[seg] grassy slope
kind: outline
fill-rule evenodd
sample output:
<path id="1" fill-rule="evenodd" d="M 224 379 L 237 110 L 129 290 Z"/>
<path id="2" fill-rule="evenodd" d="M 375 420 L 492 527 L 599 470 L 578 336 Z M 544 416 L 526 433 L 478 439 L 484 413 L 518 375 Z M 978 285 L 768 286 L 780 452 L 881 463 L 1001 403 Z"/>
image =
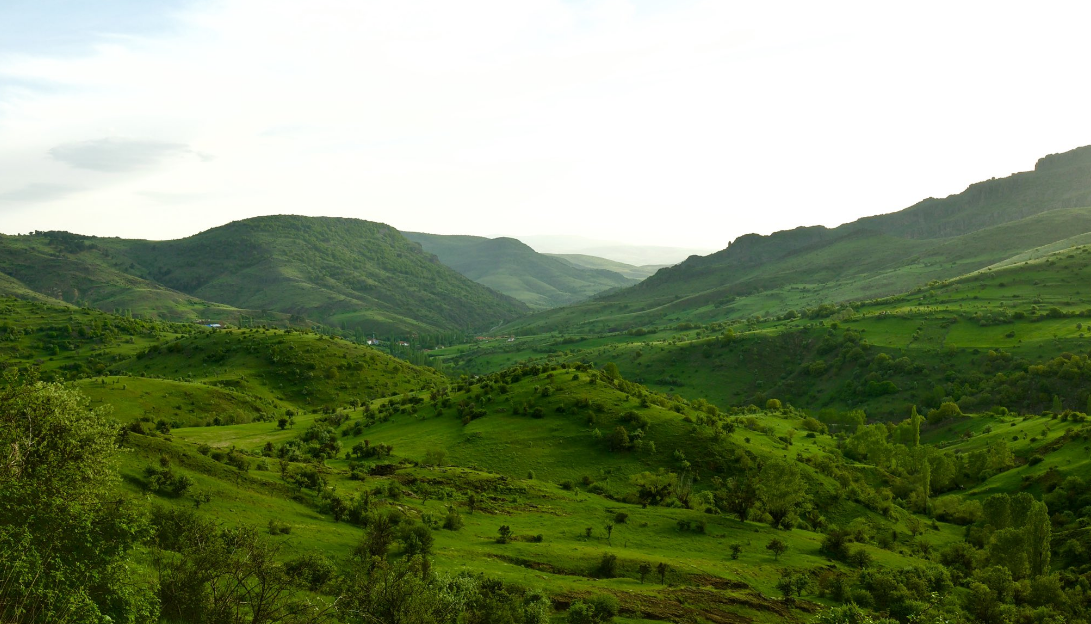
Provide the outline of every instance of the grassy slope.
<path id="1" fill-rule="evenodd" d="M 1049 409 L 1052 395 L 1059 392 L 1068 408 L 1083 409 L 1089 387 L 1085 380 L 1057 384 L 1043 380 L 1039 386 L 1056 385 L 1050 390 L 1032 390 L 1029 395 L 1004 394 L 994 386 L 982 395 L 988 377 L 974 374 L 1018 371 L 1068 352 L 1082 354 L 1091 349 L 1091 328 L 1079 329 L 1091 319 L 1048 316 L 1051 307 L 1073 315 L 1091 309 L 1091 290 L 1081 286 L 1091 282 L 1091 248 L 1079 247 L 1003 268 L 992 269 L 885 299 L 853 304 L 847 312 L 834 306 L 818 318 L 778 319 L 730 326 L 739 338 L 728 344 L 718 339 L 724 327 L 668 325 L 640 337 L 626 334 L 545 335 L 522 337 L 513 343 L 489 342 L 434 352 L 438 356 L 469 371 L 482 372 L 531 358 L 615 362 L 624 374 L 661 391 L 678 392 L 690 398 L 706 398 L 722 406 L 761 402 L 761 395 L 781 398 L 810 408 L 867 406 L 873 414 L 903 414 L 908 404 L 933 405 L 937 397 L 966 398 L 967 409 L 988 409 L 997 404 L 1028 411 Z M 895 384 L 897 392 L 868 396 L 865 385 L 872 373 Z M 869 345 L 858 359 L 845 359 L 855 345 L 843 342 L 844 330 L 853 330 Z M 912 365 L 875 369 L 871 361 L 881 351 L 893 361 L 906 356 Z M 1004 350 L 1014 359 L 1000 363 L 989 361 L 988 350 Z M 821 360 L 822 371 L 809 367 Z M 841 326 L 836 332 L 830 328 L 835 320 Z"/>
<path id="2" fill-rule="evenodd" d="M 964 192 L 941 200 L 928 200 L 903 211 L 865 219 L 835 228 L 805 227 L 764 236 L 746 235 L 732 242 L 727 249 L 704 257 L 695 257 L 657 273 L 634 287 L 579 305 L 518 320 L 510 328 L 528 332 L 583 327 L 596 331 L 611 327 L 624 328 L 659 323 L 676 317 L 703 322 L 761 314 L 767 315 L 821 303 L 890 295 L 936 279 L 949 279 L 1064 240 L 1077 244 L 1073 237 L 1091 230 L 1091 201 L 1091 148 L 1084 148 L 1042 159 L 1034 171 L 973 185 Z"/>
<path id="3" fill-rule="evenodd" d="M 397 501 L 376 493 L 374 504 L 412 518 L 442 518 L 449 505 L 461 509 L 467 525 L 459 532 L 436 530 L 435 563 L 440 570 L 472 570 L 548 591 L 559 606 L 592 592 L 615 593 L 629 622 L 695 619 L 768 622 L 801 621 L 819 598 L 810 592 L 795 610 L 776 600 L 775 582 L 784 567 L 816 574 L 834 565 L 818 551 L 822 535 L 809 530 L 777 531 L 766 525 L 688 509 L 642 506 L 619 501 L 633 490 L 628 476 L 647 470 L 680 470 L 680 451 L 701 475 L 696 490 L 708 488 L 713 474 L 731 475 L 741 452 L 754 459 L 836 457 L 837 440 L 824 434 L 783 443 L 790 429 L 802 430 L 798 414 L 756 413 L 754 427 L 716 437 L 690 405 L 647 406 L 603 380 L 591 385 L 588 371 L 528 371 L 501 387 L 449 382 L 364 347 L 308 334 L 270 330 L 211 331 L 149 324 L 95 312 L 9 300 L 3 303 L 3 345 L 19 348 L 23 366 L 43 355 L 58 326 L 69 325 L 70 349 L 54 360 L 40 357 L 46 370 L 64 371 L 65 358 L 99 358 L 128 376 L 90 376 L 74 382 L 97 403 L 113 406 L 115 416 L 124 422 L 165 420 L 174 429 L 167 435 L 131 433 L 121 466 L 125 487 L 141 494 L 145 466 L 158 466 L 163 456 L 213 498 L 200 512 L 227 525 L 285 523 L 292 534 L 268 538 L 285 542 L 285 557 L 317 552 L 333 558 L 347 556 L 359 541 L 362 529 L 320 512 L 315 492 L 294 488 L 280 477 L 276 460 L 249 456 L 250 471 L 242 472 L 197 451 L 203 444 L 252 452 L 292 439 L 316 421 L 320 404 L 345 411 L 350 419 L 339 427 L 344 450 L 363 440 L 393 445 L 395 462 L 405 460 L 394 476 L 351 480 L 346 459 L 327 460 L 323 469 L 329 487 L 346 499 L 357 493 L 400 491 Z M 926 433 L 925 441 L 973 451 L 988 440 L 982 424 L 991 423 L 996 434 L 1030 436 L 1014 447 L 1020 457 L 1057 439 L 1062 429 L 1046 419 L 990 419 L 974 417 L 953 422 Z M 889 520 L 848 499 L 826 511 L 828 521 L 848 525 L 893 528 L 903 537 L 889 550 L 864 545 L 879 566 L 899 567 L 924 563 L 913 554 L 902 511 Z M 612 450 L 594 431 L 611 432 L 631 409 L 649 420 L 645 439 L 656 442 L 657 452 Z M 1073 444 L 1049 453 L 1033 474 L 1054 465 L 1079 473 L 1088 463 Z M 395 404 L 389 418 L 367 425 L 364 410 L 347 407 L 349 399 L 391 395 L 401 397 L 372 399 L 368 411 L 381 414 L 380 404 Z M 999 474 L 968 495 L 1018 488 L 1023 481 L 1018 470 Z M 812 495 L 839 490 L 839 483 L 800 461 Z M 959 538 L 960 528 L 941 523 L 920 538 L 938 549 Z M 588 576 L 606 552 L 619 557 L 619 578 L 590 581 Z M 426 387 L 453 387 L 447 407 L 421 394 L 422 402 L 414 408 L 407 392 Z M 642 584 L 636 570 L 641 562 L 670 564 L 666 586 L 654 574 Z M 476 402 L 487 414 L 464 424 L 457 415 L 458 404 Z M 414 466 L 434 447 L 448 451 L 442 468 Z M 301 412 L 293 428 L 281 431 L 271 419 L 291 409 Z M 778 561 L 763 546 L 775 536 L 787 541 L 789 551 Z M 191 499 L 150 496 L 154 504 L 192 508 Z M 510 525 L 518 539 L 510 544 L 495 543 L 499 525 Z M 608 538 L 604 527 L 619 511 L 629 515 Z M 679 530 L 678 521 L 707 522 L 705 532 Z M 659 337 L 684 342 L 694 331 L 674 330 Z M 307 375 L 332 363 L 339 364 L 337 376 Z M 470 513 L 464 492 L 478 492 L 478 511 Z M 1015 288 L 1012 269 L 987 273 L 1014 282 L 997 290 Z M 601 339 L 597 348 L 625 347 L 614 339 Z M 729 545 L 742 544 L 740 559 L 730 559 Z M 978 435 L 960 443 L 965 428 L 977 428 Z M 518 412 L 542 407 L 542 419 Z M 980 297 L 987 288 L 952 293 Z M 565 480 L 577 483 L 573 489 L 558 487 Z M 139 377 L 140 372 L 172 378 Z M 1000 429 L 1011 420 L 1016 430 Z"/>
<path id="4" fill-rule="evenodd" d="M 640 408 L 631 398 L 602 383 L 590 386 L 584 373 L 578 381 L 560 373 L 526 377 L 486 404 L 487 415 L 463 426 L 452 408 L 437 410 L 428 403 L 342 438 L 345 449 L 362 440 L 393 445 L 397 457 L 419 460 L 431 448 L 446 448 L 449 466 L 433 469 L 403 467 L 395 477 L 369 477 L 364 483 L 346 479 L 347 461 L 328 461 L 330 484 L 345 497 L 363 490 L 385 490 L 395 478 L 414 494 L 402 498 L 398 506 L 411 517 L 444 515 L 447 504 L 461 508 L 467 523 L 461 532 L 437 531 L 436 563 L 442 569 L 473 568 L 514 582 L 542 586 L 562 602 L 587 593 L 587 578 L 604 553 L 616 554 L 620 564 L 620 578 L 595 581 L 595 590 L 617 593 L 624 608 L 673 619 L 729 611 L 761 621 L 781 621 L 800 617 L 765 597 L 775 595 L 775 582 L 782 568 L 816 569 L 830 564 L 818 551 L 820 535 L 806 530 L 774 531 L 765 525 L 683 509 L 647 508 L 612 500 L 580 488 L 568 491 L 555 484 L 587 476 L 601 490 L 618 496 L 630 490 L 628 475 L 650 469 L 675 469 L 674 449 L 703 458 L 744 446 L 757 457 L 781 456 L 787 449 L 775 437 L 797 423 L 768 414 L 762 421 L 772 426 L 769 434 L 738 431 L 719 443 L 682 420 L 682 415 L 656 407 Z M 280 517 L 293 526 L 292 540 L 299 548 L 319 548 L 327 554 L 347 553 L 359 537 L 359 530 L 312 514 L 291 502 L 245 494 L 252 501 L 240 503 L 240 487 L 223 478 L 213 500 L 226 496 L 232 509 L 245 508 L 244 520 L 261 524 Z M 294 431 L 278 431 L 270 422 L 173 430 L 173 453 L 186 453 L 195 461 L 195 444 L 230 445 L 251 451 L 284 441 L 308 426 L 314 416 L 300 417 Z M 604 406 L 594 417 L 603 431 L 617 423 L 622 410 L 635 409 L 651 421 L 648 437 L 660 447 L 654 455 L 608 450 L 604 441 L 593 436 L 584 413 L 557 414 L 552 408 L 583 396 Z M 636 569 L 640 562 L 669 562 L 671 588 L 652 580 L 641 585 Z M 902 544 L 893 551 L 871 549 L 880 565 L 905 565 L 914 561 Z M 500 524 L 510 525 L 517 536 L 543 535 L 543 542 L 517 541 L 503 546 L 494 540 Z M 800 441 L 786 453 L 808 455 L 832 448 L 831 438 Z M 778 561 L 763 547 L 774 535 L 787 541 L 790 552 Z M 547 408 L 543 419 L 512 413 L 512 407 L 526 402 Z M 471 488 L 481 492 L 480 509 L 470 514 L 461 493 Z M 608 540 L 603 526 L 620 510 L 630 515 Z M 705 533 L 679 531 L 678 520 L 707 521 Z M 275 473 L 250 472 L 243 482 L 278 483 Z M 478 398 L 483 389 L 473 388 L 452 395 L 452 404 Z M 729 543 L 743 544 L 743 557 L 734 561 L 727 555 Z M 945 529 L 925 536 L 939 545 L 950 540 Z M 349 430 L 364 414 L 358 409 L 341 429 Z M 865 510 L 846 509 L 845 517 L 873 515 Z M 554 387 L 551 397 L 541 397 L 534 387 Z M 814 482 L 834 487 L 824 476 L 809 472 Z M 684 594 L 691 598 L 680 606 L 676 598 Z M 222 513 L 222 504 L 209 512 Z"/>
<path id="5" fill-rule="evenodd" d="M 185 239 L 159 242 L 86 237 L 60 232 L 0 237 L 0 271 L 28 289 L 57 299 L 89 305 L 105 310 L 130 310 L 136 316 L 174 320 L 212 319 L 232 321 L 242 314 L 282 324 L 292 314 L 334 326 L 369 333 L 435 332 L 489 327 L 527 312 L 525 305 L 470 281 L 435 260 L 388 226 L 361 220 L 280 216 L 255 218 L 228 224 Z"/>
<path id="6" fill-rule="evenodd" d="M 13 236 L 0 235 L 0 277 L 8 294 L 29 299 L 28 292 L 36 293 L 38 300 L 84 304 L 108 311 L 127 310 L 137 317 L 175 321 L 189 321 L 201 318 L 235 318 L 242 313 L 255 313 L 226 305 L 208 302 L 125 272 L 115 266 L 117 259 L 109 257 L 105 241 L 90 242 L 84 237 L 75 237 L 61 233 L 49 233 L 37 235 Z"/>
<path id="7" fill-rule="evenodd" d="M 519 241 L 509 238 L 492 239 L 472 236 L 450 236 L 405 232 L 405 236 L 410 240 L 419 243 L 425 251 L 436 255 L 440 261 L 473 280 L 517 299 L 536 309 L 551 308 L 579 301 L 606 290 L 632 285 L 637 281 L 612 270 L 582 267 L 537 252 Z"/>
<path id="8" fill-rule="evenodd" d="M 434 331 L 490 326 L 525 312 L 525 306 L 466 279 L 439 263 L 387 225 L 353 219 L 277 216 L 240 220 L 182 240 L 158 242 L 138 241 L 130 243 L 126 254 L 158 281 L 197 296 L 248 307 L 304 315 L 314 320 L 368 332 L 388 332 L 401 330 Z"/>

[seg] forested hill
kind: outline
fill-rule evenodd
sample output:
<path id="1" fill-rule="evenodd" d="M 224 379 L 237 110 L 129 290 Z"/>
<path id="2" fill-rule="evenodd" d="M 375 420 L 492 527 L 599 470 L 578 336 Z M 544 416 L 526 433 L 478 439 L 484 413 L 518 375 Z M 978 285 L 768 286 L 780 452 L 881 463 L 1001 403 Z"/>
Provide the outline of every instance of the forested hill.
<path id="1" fill-rule="evenodd" d="M 951 238 L 1016 221 L 1054 210 L 1091 206 L 1091 145 L 1065 153 L 1047 156 L 1039 160 L 1034 170 L 973 184 L 961 193 L 941 199 L 929 198 L 898 212 L 868 217 L 831 229 L 822 226 L 804 227 L 777 232 L 768 236 L 753 234 L 741 236 L 720 252 L 702 257 L 692 257 L 680 266 L 690 265 L 700 267 L 731 263 L 745 265 L 769 262 L 817 245 L 829 244 L 860 232 L 880 233 L 899 238 L 925 240 Z M 1071 236 L 1079 232 L 1059 232 Z M 669 272 L 659 279 L 668 279 Z"/>
<path id="2" fill-rule="evenodd" d="M 707 313 L 703 321 L 759 314 L 779 314 L 793 308 L 894 294 L 934 280 L 948 279 L 982 269 L 1047 245 L 1062 248 L 1083 242 L 1072 238 L 1091 230 L 1091 149 L 1086 147 L 1040 159 L 1034 170 L 973 184 L 963 192 L 943 199 L 928 199 L 899 212 L 865 218 L 834 228 L 811 226 L 777 232 L 767 236 L 750 234 L 739 237 L 726 248 L 709 256 L 694 256 L 675 266 L 661 270 L 635 287 L 602 298 L 578 308 L 521 320 L 516 324 L 543 328 L 571 326 L 593 321 L 620 328 L 638 326 L 711 306 L 720 311 Z"/>
<path id="3" fill-rule="evenodd" d="M 539 253 L 518 240 L 504 237 L 493 239 L 473 236 L 440 235 L 421 233 L 403 232 L 407 238 L 420 244 L 425 251 L 436 255 L 440 261 L 473 280 L 517 299 L 534 308 L 550 308 L 579 301 L 609 289 L 633 285 L 639 282 L 612 270 L 582 267 L 568 261 Z"/>
<path id="4" fill-rule="evenodd" d="M 118 308 L 117 300 L 137 288 L 146 294 L 142 313 L 172 306 L 171 300 L 180 298 L 202 303 L 212 302 L 266 316 L 272 313 L 292 315 L 338 327 L 369 332 L 439 331 L 483 328 L 526 313 L 526 305 L 471 281 L 442 264 L 387 225 L 355 219 L 291 216 L 266 216 L 234 222 L 180 240 L 156 241 L 95 238 L 54 232 L 1 239 L 0 255 L 7 261 L 0 268 L 32 290 L 57 297 L 43 288 L 51 279 L 35 269 L 47 258 L 55 267 L 54 273 L 79 273 L 81 288 L 73 296 L 88 304 L 105 309 Z M 192 308 L 173 306 L 176 319 L 192 318 Z M 117 284 L 107 293 L 102 283 Z"/>

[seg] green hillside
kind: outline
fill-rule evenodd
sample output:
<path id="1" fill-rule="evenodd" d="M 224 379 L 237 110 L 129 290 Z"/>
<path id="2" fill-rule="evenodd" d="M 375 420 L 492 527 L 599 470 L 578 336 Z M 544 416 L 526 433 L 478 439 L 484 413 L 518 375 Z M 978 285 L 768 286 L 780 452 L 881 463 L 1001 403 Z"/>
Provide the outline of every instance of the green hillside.
<path id="1" fill-rule="evenodd" d="M 1051 250 L 1080 243 L 1079 235 L 1091 232 L 1091 196 L 1091 148 L 1043 158 L 1034 171 L 972 185 L 966 192 L 940 200 L 929 200 L 900 212 L 864 219 L 835 228 L 803 227 L 766 236 L 742 235 L 721 252 L 692 259 L 660 271 L 633 287 L 585 303 L 520 319 L 508 329 L 527 332 L 564 330 L 595 331 L 645 326 L 677 320 L 708 322 L 780 314 L 790 309 L 893 295 L 933 280 L 949 279 L 996 264 L 1008 262 L 1040 247 Z"/>
<path id="2" fill-rule="evenodd" d="M 731 622 L 867 621 L 853 609 L 899 621 L 1080 621 L 1091 606 L 1081 587 L 1088 546 L 1080 498 L 1089 495 L 1088 416 L 1070 405 L 1091 387 L 1091 366 L 1083 355 L 1050 356 L 1056 350 L 1087 351 L 1078 318 L 1089 251 L 1081 248 L 857 306 L 806 310 L 804 315 L 717 326 L 683 326 L 558 342 L 567 350 L 474 377 L 446 378 L 368 347 L 313 332 L 260 328 L 219 331 L 10 299 L 0 302 L 0 345 L 6 370 L 0 415 L 22 414 L 27 405 L 51 405 L 80 422 L 78 391 L 116 420 L 123 450 L 114 460 L 120 479 L 96 496 L 125 501 L 125 517 L 70 511 L 78 498 L 54 504 L 49 526 L 24 524 L 40 499 L 23 486 L 22 472 L 0 474 L 0 490 L 12 525 L 100 541 L 70 524 L 91 516 L 104 531 L 149 523 L 93 557 L 124 565 L 125 573 L 87 590 L 93 607 L 119 622 L 152 605 L 164 622 L 204 621 L 216 610 L 295 612 L 292 622 L 459 621 L 537 622 Z M 722 384 L 763 360 L 775 368 L 782 353 L 798 368 L 733 385 L 761 404 L 724 410 L 687 392 L 660 393 L 635 381 L 645 360 L 680 371 L 713 369 Z M 52 563 L 34 558 L 43 545 L 0 532 L 4 566 L 69 571 L 93 556 L 79 549 Z M 817 383 L 798 401 L 816 409 L 800 410 L 781 401 L 802 373 Z M 68 382 L 67 388 L 25 386 L 10 375 L 14 370 Z M 875 423 L 887 405 L 921 398 L 921 418 L 906 410 Z M 1012 358 L 979 348 L 1013 332 Z M 1044 412 L 1034 403 L 1044 382 L 1059 398 Z M 25 419 L 2 418 L 3 449 Z M 532 350 L 546 345 L 522 339 L 488 344 Z M 0 605 L 24 584 L 20 577 L 0 591 Z M 76 463 L 109 449 L 71 456 Z M 842 392 L 828 401 L 821 388 Z"/>
<path id="3" fill-rule="evenodd" d="M 1025 414 L 1052 409 L 1058 400 L 1065 410 L 1090 408 L 1091 379 L 1071 371 L 1091 349 L 1091 290 L 1091 247 L 1080 246 L 1016 264 L 987 269 L 953 280 L 933 281 L 923 287 L 891 297 L 797 308 L 779 315 L 703 324 L 685 321 L 614 333 L 525 336 L 512 343 L 496 341 L 438 351 L 434 355 L 468 371 L 486 371 L 528 360 L 615 362 L 624 375 L 660 390 L 708 400 L 723 406 L 759 404 L 772 397 L 815 410 L 864 408 L 871 417 L 903 417 L 911 404 L 925 412 L 949 400 L 969 412 L 999 407 Z M 962 251 L 971 255 L 977 252 L 968 244 Z"/>
<path id="4" fill-rule="evenodd" d="M 0 288 L 8 295 L 45 301 L 89 306 L 108 311 L 123 310 L 138 317 L 174 321 L 190 321 L 196 319 L 236 319 L 241 314 L 254 314 L 258 312 L 203 300 L 129 273 L 137 267 L 110 253 L 112 246 L 119 245 L 118 241 L 76 235 L 65 232 L 42 232 L 29 235 L 17 236 L 0 235 Z"/>
<path id="5" fill-rule="evenodd" d="M 606 290 L 633 285 L 638 281 L 607 268 L 590 268 L 541 254 L 515 239 L 441 235 L 405 232 L 406 238 L 420 244 L 424 251 L 436 255 L 441 262 L 473 280 L 521 301 L 536 309 L 547 309 L 583 300 Z"/>
<path id="6" fill-rule="evenodd" d="M 124 310 L 140 317 L 173 320 L 211 319 L 236 321 L 241 315 L 283 325 L 289 320 L 323 323 L 337 328 L 365 333 L 398 334 L 486 328 L 526 312 L 525 305 L 467 280 L 434 259 L 386 225 L 352 219 L 275 216 L 241 220 L 183 239 L 171 241 L 149 241 L 88 237 L 59 232 L 0 237 L 0 271 L 32 291 L 60 300 L 111 311 Z"/>
<path id="7" fill-rule="evenodd" d="M 273 217 L 242 221 L 175 242 L 125 241 L 46 233 L 0 239 L 0 244 L 0 507 L 0 622 L 234 622 L 302 624 L 529 624 L 562 623 L 1073 624 L 1091 619 L 1091 218 L 1087 148 L 1041 160 L 1035 171 L 975 185 L 962 194 L 838 228 L 806 228 L 738 239 L 725 251 L 660 270 L 638 285 L 518 319 L 525 306 L 465 278 L 387 226 L 350 220 Z M 543 259 L 573 271 L 565 260 L 527 253 L 516 241 L 442 237 L 454 254 L 485 269 Z M 255 310 L 253 327 L 217 329 L 191 322 L 205 300 L 225 300 L 224 314 Z M 420 334 L 378 348 L 359 343 L 364 327 Z M 117 314 L 91 309 L 109 301 Z"/>

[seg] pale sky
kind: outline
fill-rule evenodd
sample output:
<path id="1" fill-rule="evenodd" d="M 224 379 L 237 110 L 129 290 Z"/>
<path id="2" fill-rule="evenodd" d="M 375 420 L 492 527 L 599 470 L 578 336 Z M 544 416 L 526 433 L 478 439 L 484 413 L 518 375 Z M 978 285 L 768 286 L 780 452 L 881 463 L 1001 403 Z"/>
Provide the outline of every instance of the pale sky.
<path id="1" fill-rule="evenodd" d="M 570 234 L 633 243 L 719 250 L 738 235 L 817 224 L 832 225 L 962 191 L 969 183 L 1033 168 L 1036 158 L 1091 143 L 1089 6 L 1082 2 L 815 2 L 474 0 L 442 1 L 296 0 L 1 0 L 0 5 L 0 233 L 53 229 L 137 238 L 178 238 L 243 217 L 286 213 L 364 218 L 412 231 L 489 235 Z"/>

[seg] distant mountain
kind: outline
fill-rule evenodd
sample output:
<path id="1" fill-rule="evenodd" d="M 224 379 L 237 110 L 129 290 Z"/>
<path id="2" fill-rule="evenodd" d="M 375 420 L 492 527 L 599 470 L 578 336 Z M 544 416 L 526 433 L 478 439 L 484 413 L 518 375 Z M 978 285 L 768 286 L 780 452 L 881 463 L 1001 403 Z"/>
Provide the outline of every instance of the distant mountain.
<path id="1" fill-rule="evenodd" d="M 610 270 L 580 266 L 568 261 L 539 253 L 520 241 L 510 238 L 488 238 L 472 236 L 438 235 L 421 233 L 403 232 L 407 239 L 420 244 L 424 251 L 436 255 L 441 262 L 473 280 L 521 301 L 536 309 L 552 308 L 582 300 L 607 290 L 636 284 L 638 280 Z M 617 264 L 603 259 L 604 263 Z"/>
<path id="2" fill-rule="evenodd" d="M 554 254 L 573 254 L 600 257 L 635 266 L 656 265 L 671 265 L 676 264 L 691 256 L 712 253 L 715 249 L 688 248 L 645 245 L 631 245 L 576 236 L 554 235 L 526 235 L 517 238 L 541 253 Z"/>
<path id="3" fill-rule="evenodd" d="M 354 219 L 272 216 L 237 221 L 180 240 L 152 241 L 88 237 L 56 232 L 0 238 L 0 270 L 34 292 L 107 310 L 127 308 L 144 315 L 177 320 L 243 314 L 292 316 L 363 332 L 431 332 L 489 327 L 528 312 L 526 305 L 466 279 L 441 263 L 387 225 Z"/>
<path id="4" fill-rule="evenodd" d="M 612 271 L 633 279 L 642 280 L 653 274 L 659 269 L 671 265 L 665 264 L 656 264 L 636 266 L 599 257 L 580 254 L 544 254 L 559 259 L 581 268 L 600 269 Z"/>
<path id="5" fill-rule="evenodd" d="M 521 319 L 515 326 L 543 329 L 592 323 L 598 326 L 621 328 L 685 317 L 700 320 L 774 314 L 824 302 L 844 301 L 889 295 L 931 281 L 951 278 L 1003 262 L 1039 247 L 1079 243 L 1078 235 L 1091 231 L 1091 146 L 1040 159 L 1033 171 L 973 184 L 964 192 L 941 199 L 927 199 L 903 211 L 866 218 L 834 228 L 815 226 L 782 231 L 766 236 L 751 234 L 739 237 L 721 251 L 660 270 L 636 286 L 563 311 Z"/>

